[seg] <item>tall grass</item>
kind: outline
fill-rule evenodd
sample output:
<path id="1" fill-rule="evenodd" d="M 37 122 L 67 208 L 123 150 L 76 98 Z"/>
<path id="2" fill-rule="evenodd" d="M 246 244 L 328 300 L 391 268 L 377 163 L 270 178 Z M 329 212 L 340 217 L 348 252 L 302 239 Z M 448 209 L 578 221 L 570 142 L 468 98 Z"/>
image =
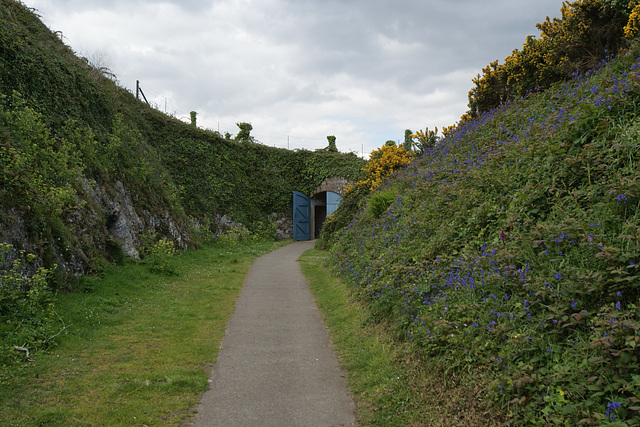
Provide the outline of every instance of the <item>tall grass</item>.
<path id="1" fill-rule="evenodd" d="M 172 275 L 157 269 L 154 263 L 129 262 L 123 267 L 109 267 L 102 277 L 85 278 L 83 284 L 84 293 L 62 294 L 57 296 L 56 311 L 61 314 L 66 327 L 57 340 L 58 345 L 49 351 L 33 354 L 33 362 L 24 361 L 0 367 L 0 425 L 177 425 L 192 414 L 192 407 L 208 384 L 208 369 L 214 361 L 245 276 L 253 258 L 273 250 L 279 243 L 255 243 L 249 244 L 209 245 L 200 250 L 173 255 L 171 261 Z"/>

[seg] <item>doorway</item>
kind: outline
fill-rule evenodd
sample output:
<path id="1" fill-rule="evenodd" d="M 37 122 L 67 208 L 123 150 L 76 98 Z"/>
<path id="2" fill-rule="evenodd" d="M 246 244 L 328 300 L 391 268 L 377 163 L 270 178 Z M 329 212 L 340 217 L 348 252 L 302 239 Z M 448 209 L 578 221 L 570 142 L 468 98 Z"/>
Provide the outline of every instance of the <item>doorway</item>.
<path id="1" fill-rule="evenodd" d="M 324 191 L 316 194 L 309 198 L 303 194 L 298 192 L 294 192 L 293 208 L 294 230 L 294 240 L 314 240 L 319 234 L 327 216 L 333 214 L 337 208 L 341 200 L 341 196 L 335 192 L 329 191 Z"/>

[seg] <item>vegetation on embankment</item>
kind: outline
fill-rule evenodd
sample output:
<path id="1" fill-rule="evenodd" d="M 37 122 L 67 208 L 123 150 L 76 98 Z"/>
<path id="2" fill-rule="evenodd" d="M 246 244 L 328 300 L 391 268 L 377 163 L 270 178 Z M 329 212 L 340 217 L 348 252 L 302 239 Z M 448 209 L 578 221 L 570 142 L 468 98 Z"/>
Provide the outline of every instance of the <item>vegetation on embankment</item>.
<path id="1" fill-rule="evenodd" d="M 127 90 L 119 86 L 115 77 L 107 68 L 97 68 L 84 58 L 80 58 L 40 21 L 36 13 L 17 0 L 0 0 L 0 207 L 0 240 L 35 254 L 40 264 L 51 270 L 57 264 L 58 286 L 67 286 L 76 274 L 101 269 L 105 261 L 121 261 L 123 244 L 134 245 L 125 252 L 135 254 L 142 244 L 142 234 L 149 231 L 174 241 L 181 249 L 194 244 L 198 238 L 216 230 L 214 222 L 223 215 L 257 234 L 274 236 L 271 213 L 291 214 L 291 195 L 294 190 L 310 193 L 327 178 L 335 176 L 356 180 L 365 161 L 351 153 L 347 154 L 328 149 L 315 151 L 292 151 L 267 147 L 253 142 L 249 137 L 226 138 L 215 132 L 201 129 L 164 114 L 139 101 Z"/>
<path id="2" fill-rule="evenodd" d="M 498 415 L 513 425 L 543 424 L 640 425 L 640 210 L 640 46 L 634 42 L 629 49 L 570 80 L 460 123 L 406 168 L 372 192 L 354 191 L 336 212 L 336 223 L 348 218 L 349 225 L 323 237 L 331 247 L 330 265 L 350 284 L 353 294 L 371 310 L 371 320 L 387 327 L 403 345 L 412 345 L 414 355 L 428 369 L 478 384 Z"/>
<path id="3" fill-rule="evenodd" d="M 351 294 L 341 279 L 326 268 L 325 264 L 328 253 L 324 251 L 311 250 L 304 253 L 299 261 L 326 325 L 330 330 L 332 344 L 347 375 L 348 386 L 357 405 L 358 424 L 364 426 L 450 426 L 454 425 L 473 426 L 485 426 L 504 425 L 504 420 L 492 411 L 482 397 L 484 390 L 473 383 L 460 382 L 458 377 L 451 374 L 443 375 L 436 369 L 426 370 L 420 360 L 414 353 L 411 343 L 399 343 L 383 325 L 372 322 L 370 306 L 350 298 Z"/>
<path id="4" fill-rule="evenodd" d="M 241 241 L 231 238 L 223 238 L 196 251 L 186 251 L 172 256 L 157 254 L 142 261 L 127 261 L 125 266 L 107 268 L 101 277 L 85 277 L 80 283 L 83 292 L 59 295 L 55 310 L 63 316 L 56 317 L 48 336 L 60 333 L 56 339 L 59 344 L 47 352 L 32 352 L 37 348 L 30 346 L 32 362 L 25 362 L 25 353 L 3 348 L 0 355 L 0 422 L 3 426 L 78 425 L 128 426 L 135 425 L 181 425 L 181 421 L 193 414 L 193 407 L 208 386 L 208 373 L 206 369 L 215 359 L 245 277 L 253 259 L 278 247 L 282 243 Z M 12 364 L 9 359 L 21 360 Z"/>
<path id="5" fill-rule="evenodd" d="M 176 249 L 185 249 L 210 240 L 218 231 L 216 222 L 222 217 L 235 229 L 228 234 L 274 239 L 276 232 L 271 213 L 291 214 L 292 191 L 312 193 L 325 179 L 336 176 L 357 180 L 364 162 L 353 153 L 345 154 L 329 148 L 312 152 L 277 149 L 254 143 L 246 134 L 239 138 L 226 138 L 164 114 L 139 101 L 119 84 L 108 69 L 96 67 L 77 55 L 40 21 L 35 12 L 16 0 L 0 0 L 0 367 L 18 366 L 24 362 L 13 346 L 22 346 L 38 358 L 38 352 L 57 344 L 60 322 L 71 323 L 75 312 L 66 302 L 56 303 L 56 291 L 82 291 L 87 275 L 99 274 L 111 264 L 124 264 L 125 256 L 149 258 L 144 262 L 159 262 L 153 268 L 169 273 L 171 269 L 159 255 L 170 255 Z M 61 300 L 80 298 L 84 295 L 60 295 Z M 91 290 L 101 293 L 99 280 Z"/>

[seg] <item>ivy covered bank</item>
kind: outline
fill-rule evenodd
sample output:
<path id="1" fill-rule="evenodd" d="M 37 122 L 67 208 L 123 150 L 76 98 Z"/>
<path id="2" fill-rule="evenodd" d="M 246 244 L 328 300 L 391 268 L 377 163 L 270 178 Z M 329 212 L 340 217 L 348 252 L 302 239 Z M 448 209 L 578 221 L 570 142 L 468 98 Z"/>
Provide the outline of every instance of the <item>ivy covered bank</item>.
<path id="1" fill-rule="evenodd" d="M 339 176 L 356 181 L 365 162 L 354 154 L 338 152 L 334 145 L 319 151 L 293 151 L 268 147 L 254 142 L 242 129 L 235 138 L 199 128 L 158 111 L 139 101 L 127 90 L 121 87 L 109 70 L 95 67 L 84 58 L 80 58 L 40 21 L 35 12 L 15 0 L 0 0 L 0 188 L 0 241 L 12 245 L 0 262 L 18 259 L 21 250 L 36 255 L 33 269 L 43 267 L 51 269 L 56 286 L 70 288 L 75 278 L 87 272 L 99 271 L 106 262 L 121 262 L 124 256 L 137 257 L 144 255 L 145 246 L 166 238 L 179 248 L 194 247 L 203 237 L 220 232 L 220 227 L 235 227 L 256 235 L 275 237 L 274 213 L 279 217 L 291 216 L 291 195 L 294 190 L 309 193 L 328 177 Z"/>

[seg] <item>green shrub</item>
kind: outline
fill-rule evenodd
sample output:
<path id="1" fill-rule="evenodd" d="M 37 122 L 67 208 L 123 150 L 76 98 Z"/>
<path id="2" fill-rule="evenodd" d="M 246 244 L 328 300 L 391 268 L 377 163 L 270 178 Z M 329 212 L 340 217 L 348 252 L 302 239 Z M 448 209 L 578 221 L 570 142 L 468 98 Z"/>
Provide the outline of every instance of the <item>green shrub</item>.
<path id="1" fill-rule="evenodd" d="M 0 203 L 4 206 L 29 206 L 35 215 L 40 215 L 45 218 L 58 217 L 76 206 L 76 193 L 72 185 L 79 171 L 80 166 L 72 152 L 73 148 L 68 142 L 52 134 L 45 124 L 45 118 L 27 105 L 20 94 L 13 92 L 12 96 L 0 95 L 0 171 Z"/>
<path id="2" fill-rule="evenodd" d="M 252 233 L 244 226 L 240 226 L 235 228 L 232 228 L 219 235 L 217 239 L 218 242 L 224 245 L 235 246 L 253 239 Z"/>
<path id="3" fill-rule="evenodd" d="M 368 212 L 374 219 L 379 219 L 382 214 L 387 211 L 393 202 L 396 196 L 395 192 L 391 190 L 386 190 L 378 192 L 372 194 L 369 200 L 368 208 Z"/>
<path id="4" fill-rule="evenodd" d="M 143 243 L 141 253 L 151 272 L 170 276 L 176 274 L 172 259 L 176 252 L 176 250 L 174 242 L 165 238 L 160 237 L 157 233 L 151 232 L 147 232 L 142 235 Z"/>
<path id="5" fill-rule="evenodd" d="M 363 205 L 366 201 L 366 197 L 371 192 L 367 186 L 351 186 L 346 192 L 337 209 L 332 215 L 328 216 L 321 230 L 321 234 L 316 243 L 318 248 L 327 249 L 332 245 L 333 238 L 338 231 L 348 226 L 361 210 Z"/>
<path id="6" fill-rule="evenodd" d="M 252 231 L 253 240 L 258 241 L 264 240 L 269 241 L 276 241 L 277 231 L 276 224 L 274 219 L 271 215 L 270 217 L 263 220 L 257 222 L 253 224 Z"/>
<path id="7" fill-rule="evenodd" d="M 19 359 L 24 361 L 24 355 L 15 351 L 13 346 L 20 346 L 29 349 L 32 354 L 45 349 L 52 345 L 54 336 L 53 329 L 56 325 L 58 319 L 54 310 L 54 296 L 47 282 L 47 277 L 52 271 L 44 268 L 38 268 L 34 265 L 35 255 L 15 250 L 12 245 L 5 243 L 0 244 L 0 364 L 10 364 L 15 362 Z"/>

